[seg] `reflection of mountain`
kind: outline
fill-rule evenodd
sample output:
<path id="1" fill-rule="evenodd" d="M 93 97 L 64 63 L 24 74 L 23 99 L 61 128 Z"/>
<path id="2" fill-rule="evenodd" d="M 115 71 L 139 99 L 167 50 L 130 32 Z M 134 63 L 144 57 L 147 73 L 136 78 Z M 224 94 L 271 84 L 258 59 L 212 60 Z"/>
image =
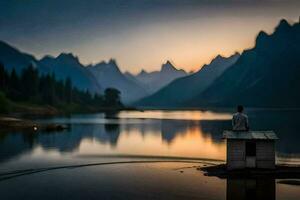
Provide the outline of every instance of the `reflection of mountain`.
<path id="1" fill-rule="evenodd" d="M 222 137 L 223 136 L 222 134 L 224 130 L 228 130 L 231 129 L 231 121 L 229 120 L 202 120 L 204 121 L 200 121 L 200 127 L 202 134 L 206 137 L 211 137 L 211 139 L 215 142 L 220 142 L 223 140 Z"/>
<path id="2" fill-rule="evenodd" d="M 44 148 L 49 149 L 56 149 L 62 152 L 71 152 L 78 148 L 82 140 L 87 139 L 94 139 L 104 144 L 109 144 L 114 147 L 117 143 L 120 132 L 119 125 L 117 124 L 107 124 L 105 125 L 73 125 L 70 132 L 62 133 L 64 132 L 57 133 L 43 134 L 39 134 L 35 141 L 35 143 L 40 145 Z"/>
<path id="3" fill-rule="evenodd" d="M 221 142 L 220 134 L 222 131 L 224 121 L 210 121 L 166 120 L 159 121 L 158 120 L 153 123 L 123 124 L 122 125 L 116 124 L 74 124 L 69 131 L 49 133 L 31 134 L 10 134 L 0 140 L 0 148 L 1 152 L 0 161 L 2 161 L 28 151 L 36 146 L 40 146 L 46 149 L 54 149 L 63 152 L 71 152 L 76 150 L 84 139 L 96 140 L 104 144 L 108 144 L 112 147 L 117 146 L 118 140 L 122 130 L 124 134 L 138 133 L 142 135 L 150 134 L 158 137 L 162 137 L 162 140 L 170 143 L 177 137 L 181 135 L 183 136 L 189 132 L 192 129 L 198 130 L 200 135 L 203 130 L 204 137 L 211 137 L 214 142 Z M 17 143 L 17 149 L 15 147 Z M 219 127 L 221 128 L 214 128 Z"/>
<path id="4" fill-rule="evenodd" d="M 212 139 L 214 142 L 218 143 L 222 141 L 222 133 L 224 129 L 229 129 L 230 127 L 230 122 L 228 121 L 224 121 L 218 120 L 214 121 L 210 120 L 195 121 L 191 121 L 169 120 L 164 120 L 162 123 L 161 129 L 162 139 L 168 143 L 170 143 L 178 136 L 183 136 L 190 132 L 196 131 L 196 132 L 204 137 L 208 137 Z"/>
<path id="5" fill-rule="evenodd" d="M 94 139 L 104 144 L 109 144 L 116 147 L 120 132 L 120 128 L 118 124 L 107 124 L 105 125 L 73 125 L 71 130 L 69 131 L 36 134 L 24 133 L 8 134 L 4 137 L 1 137 L 0 142 L 0 162 L 16 156 L 23 153 L 29 151 L 36 146 L 40 146 L 46 149 L 53 149 L 57 150 L 61 152 L 71 152 L 76 150 L 79 146 L 82 140 L 87 139 Z"/>
<path id="6" fill-rule="evenodd" d="M 16 156 L 26 152 L 30 152 L 35 146 L 40 146 L 46 149 L 54 149 L 61 152 L 71 152 L 76 151 L 81 143 L 85 139 L 98 141 L 103 144 L 107 144 L 111 147 L 117 147 L 119 140 L 121 134 L 127 135 L 134 134 L 138 134 L 142 136 L 149 135 L 157 138 L 161 138 L 164 142 L 170 144 L 175 140 L 180 142 L 180 139 L 184 140 L 184 136 L 191 133 L 198 134 L 204 140 L 209 139 L 210 142 L 217 143 L 223 142 L 222 137 L 223 130 L 230 129 L 231 125 L 230 120 L 203 120 L 199 121 L 179 120 L 137 120 L 137 123 L 131 123 L 136 121 L 128 120 L 129 124 L 124 118 L 116 122 L 114 118 L 111 123 L 105 124 L 73 124 L 70 130 L 62 132 L 31 134 L 0 134 L 0 162 Z M 279 154 L 300 154 L 300 145 L 299 147 L 300 136 L 298 128 L 299 119 L 298 112 L 284 111 L 248 111 L 251 130 L 274 130 L 280 139 L 277 143 L 276 147 Z"/>
<path id="7" fill-rule="evenodd" d="M 171 143 L 177 136 L 181 135 L 185 135 L 187 131 L 189 128 L 190 127 L 194 125 L 192 122 L 178 121 L 172 121 L 166 120 L 162 122 L 161 129 L 161 134 L 162 140 L 168 143 Z"/>

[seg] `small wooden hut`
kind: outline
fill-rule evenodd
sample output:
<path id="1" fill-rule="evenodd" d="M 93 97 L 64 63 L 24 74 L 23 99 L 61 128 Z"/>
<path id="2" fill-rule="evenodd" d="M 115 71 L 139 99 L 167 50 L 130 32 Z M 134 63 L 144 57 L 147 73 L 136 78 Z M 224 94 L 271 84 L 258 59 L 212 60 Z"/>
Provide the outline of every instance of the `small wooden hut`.
<path id="1" fill-rule="evenodd" d="M 231 170 L 233 169 L 256 168 L 271 169 L 275 169 L 275 140 L 279 139 L 273 131 L 254 131 L 244 132 L 228 131 L 224 131 L 223 138 L 227 140 L 227 169 Z"/>

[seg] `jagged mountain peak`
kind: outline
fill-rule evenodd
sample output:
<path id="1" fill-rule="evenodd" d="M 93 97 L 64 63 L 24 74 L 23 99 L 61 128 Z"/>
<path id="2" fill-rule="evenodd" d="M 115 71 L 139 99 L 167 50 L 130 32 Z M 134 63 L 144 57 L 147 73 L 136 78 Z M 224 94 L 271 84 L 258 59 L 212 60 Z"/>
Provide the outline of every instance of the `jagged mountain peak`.
<path id="1" fill-rule="evenodd" d="M 209 65 L 210 65 L 211 64 L 216 64 L 220 62 L 223 62 L 224 60 L 236 57 L 238 57 L 241 55 L 237 52 L 234 53 L 234 54 L 227 57 L 220 55 L 220 54 L 216 56 L 216 57 L 212 59 Z M 204 65 L 203 67 L 207 67 L 208 65 Z"/>
<path id="2" fill-rule="evenodd" d="M 42 62 L 49 60 L 55 59 L 56 58 L 50 55 L 46 55 L 39 60 Z"/>
<path id="3" fill-rule="evenodd" d="M 161 70 L 161 72 L 163 72 L 166 71 L 164 72 L 171 71 L 177 71 L 177 70 L 172 63 L 168 60 L 167 62 L 166 60 L 166 63 L 162 65 Z"/>
<path id="4" fill-rule="evenodd" d="M 260 45 L 260 43 L 262 43 L 270 36 L 264 31 L 260 31 L 257 36 L 256 39 L 256 43 L 255 41 L 256 45 Z"/>
<path id="5" fill-rule="evenodd" d="M 108 64 L 117 66 L 117 64 L 116 59 L 112 58 L 111 58 L 108 63 Z"/>
<path id="6" fill-rule="evenodd" d="M 167 84 L 159 90 L 153 94 L 139 101 L 136 105 L 145 106 L 156 106 L 161 107 L 177 106 L 181 103 L 193 97 L 208 88 L 211 83 L 235 62 L 239 58 L 239 54 L 235 52 L 235 54 L 227 58 L 220 55 L 216 56 L 210 63 L 203 66 L 199 71 L 189 75 L 184 76 L 178 69 L 177 74 L 182 74 L 182 76 L 180 76 L 175 79 Z M 176 73 L 169 73 L 172 74 L 176 74 Z"/>
<path id="7" fill-rule="evenodd" d="M 103 61 L 102 61 L 98 63 L 97 63 L 93 65 L 94 64 L 89 65 L 93 67 L 94 65 L 94 67 L 98 66 L 107 65 L 107 62 Z"/>
<path id="8" fill-rule="evenodd" d="M 118 66 L 118 65 L 115 59 L 110 59 L 108 62 L 104 61 L 102 61 L 96 64 L 87 66 L 88 67 L 92 70 L 97 70 L 98 72 L 105 73 L 112 73 L 116 75 L 117 73 L 120 76 L 122 73 Z"/>
<path id="9" fill-rule="evenodd" d="M 166 65 L 172 65 L 172 64 L 168 59 L 165 64 Z"/>
<path id="10" fill-rule="evenodd" d="M 146 72 L 143 68 L 138 74 L 137 76 L 145 75 L 149 73 L 147 72 Z"/>
<path id="11" fill-rule="evenodd" d="M 275 31 L 278 31 L 285 30 L 291 27 L 291 26 L 286 19 L 281 19 L 278 25 L 275 29 Z"/>
<path id="12" fill-rule="evenodd" d="M 62 58 L 66 57 L 71 58 L 75 58 L 75 57 L 72 53 L 68 53 L 62 52 L 64 53 L 60 53 L 57 57 L 58 58 Z"/>
<path id="13" fill-rule="evenodd" d="M 59 54 L 56 58 L 56 59 L 61 60 L 72 61 L 70 62 L 74 61 L 78 63 L 79 63 L 79 58 L 73 54 L 71 53 L 63 53 Z"/>
<path id="14" fill-rule="evenodd" d="M 298 107 L 300 102 L 299 87 L 299 79 L 297 76 L 299 73 L 299 30 L 297 24 L 291 25 L 285 20 L 281 20 L 279 24 L 275 29 L 274 32 L 269 35 L 262 31 L 258 35 L 256 40 L 257 42 L 254 47 L 243 52 L 239 60 L 228 69 L 211 84 L 206 90 L 194 97 L 184 103 L 190 106 L 222 106 L 220 107 L 233 106 L 239 104 L 247 105 L 249 107 Z M 294 87 L 291 89 L 291 84 Z"/>
<path id="15" fill-rule="evenodd" d="M 225 57 L 219 54 L 220 55 L 218 55 L 214 58 L 211 60 L 210 64 L 217 63 L 225 59 Z"/>

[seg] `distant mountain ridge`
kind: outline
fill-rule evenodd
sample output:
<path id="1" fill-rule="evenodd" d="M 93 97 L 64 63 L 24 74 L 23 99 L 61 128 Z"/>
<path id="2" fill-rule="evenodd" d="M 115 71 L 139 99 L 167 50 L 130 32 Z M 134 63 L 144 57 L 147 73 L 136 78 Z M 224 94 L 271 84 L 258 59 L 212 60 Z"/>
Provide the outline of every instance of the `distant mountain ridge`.
<path id="1" fill-rule="evenodd" d="M 137 102 L 136 105 L 146 107 L 218 107 L 232 107 L 241 104 L 250 107 L 265 107 L 300 108 L 300 26 L 298 22 L 291 25 L 285 20 L 281 20 L 273 33 L 269 35 L 263 31 L 259 32 L 256 38 L 255 45 L 253 48 L 245 50 L 240 56 L 234 56 L 232 61 L 225 65 L 223 58 L 219 57 L 215 58 L 209 65 L 205 66 L 198 72 L 189 76 L 177 79 L 156 93 Z M 217 67 L 213 67 L 218 59 L 222 67 L 220 72 L 216 72 Z M 206 79 L 214 80 L 205 84 Z M 214 78 L 209 76 L 215 76 Z"/>
<path id="2" fill-rule="evenodd" d="M 88 65 L 86 66 L 80 63 L 79 59 L 71 53 L 62 53 L 56 57 L 47 55 L 39 60 L 29 54 L 20 51 L 16 48 L 0 40 L 0 62 L 10 71 L 14 68 L 19 73 L 25 68 L 32 64 L 35 67 L 43 74 L 52 73 L 59 79 L 71 78 L 73 85 L 82 90 L 88 90 L 93 93 L 103 93 L 104 89 L 110 87 L 114 87 L 121 91 L 121 96 L 125 103 L 130 103 L 151 94 L 153 90 L 157 90 L 165 84 L 178 77 L 183 76 L 186 74 L 183 70 L 178 70 L 169 62 L 163 65 L 161 71 L 151 72 L 145 72 L 145 74 L 139 78 L 129 73 L 122 73 L 117 65 L 116 60 L 112 59 L 107 62 L 103 61 L 93 65 Z M 149 82 L 146 81 L 147 78 Z"/>
<path id="3" fill-rule="evenodd" d="M 67 79 L 68 77 L 71 78 L 73 84 L 78 88 L 84 90 L 88 90 L 91 92 L 100 92 L 103 90 L 102 86 L 97 83 L 96 80 L 92 74 L 88 71 L 85 68 L 79 61 L 78 57 L 75 56 L 71 53 L 61 53 L 60 55 L 55 58 L 56 57 L 46 56 L 42 58 L 42 59 L 38 61 L 38 65 L 46 67 L 46 72 L 45 70 L 42 72 L 47 73 L 54 73 L 56 77 L 57 78 L 63 80 Z"/>
<path id="4" fill-rule="evenodd" d="M 141 70 L 141 72 L 135 76 L 127 72 L 126 76 L 131 79 L 136 79 L 136 81 L 143 85 L 148 91 L 151 94 L 157 91 L 161 88 L 165 86 L 174 80 L 178 78 L 186 76 L 187 74 L 184 70 L 180 69 L 176 69 L 173 64 L 169 61 L 168 61 L 162 65 L 160 71 L 146 72 L 145 70 Z"/>
<path id="5" fill-rule="evenodd" d="M 97 64 L 93 65 L 90 65 L 86 67 L 93 75 L 97 81 L 99 85 L 101 85 L 103 88 L 112 87 L 116 88 L 121 91 L 122 98 L 123 98 L 125 102 L 129 103 L 148 95 L 147 91 L 139 84 L 133 80 L 130 79 L 125 76 L 120 70 L 116 62 L 116 60 L 112 59 L 108 62 L 101 62 Z"/>
<path id="6" fill-rule="evenodd" d="M 241 104 L 251 107 L 280 107 L 289 108 L 300 107 L 300 26 L 299 22 L 291 25 L 285 20 L 281 20 L 279 24 L 275 29 L 273 33 L 269 35 L 262 31 L 257 36 L 254 48 L 245 50 L 235 64 L 229 68 L 209 87 L 205 91 L 184 103 L 183 105 L 201 107 L 214 107 L 218 106 L 225 107 L 235 106 Z"/>
<path id="7" fill-rule="evenodd" d="M 211 63 L 202 67 L 199 71 L 195 73 L 175 80 L 152 95 L 141 100 L 135 104 L 141 106 L 160 107 L 174 107 L 179 106 L 185 101 L 191 98 L 205 90 L 209 85 L 229 67 L 236 62 L 240 55 L 237 53 L 227 58 L 223 57 L 219 55 L 211 61 Z"/>
<path id="8" fill-rule="evenodd" d="M 51 73 L 55 74 L 56 78 L 61 79 L 71 78 L 73 85 L 82 90 L 89 90 L 90 92 L 94 92 L 101 93 L 103 88 L 94 82 L 94 77 L 90 74 L 85 71 L 83 65 L 81 65 L 77 57 L 73 56 L 72 54 L 68 54 L 62 53 L 58 57 L 46 56 L 40 60 L 29 54 L 20 51 L 16 48 L 11 46 L 3 41 L 0 41 L 0 61 L 8 71 L 15 69 L 19 73 L 25 68 L 32 65 L 38 69 L 40 73 L 44 74 Z"/>
<path id="9" fill-rule="evenodd" d="M 10 71 L 11 71 L 14 67 L 16 71 L 19 72 L 25 67 L 33 63 L 36 63 L 37 61 L 34 57 L 34 56 L 24 53 L 6 43 L 2 41 L 0 41 L 0 60 L 3 65 L 5 65 L 6 69 Z"/>
<path id="10" fill-rule="evenodd" d="M 184 70 L 178 70 L 168 61 L 162 66 L 160 71 L 150 72 L 142 71 L 137 75 L 121 72 L 115 60 L 111 59 L 109 62 L 101 62 L 97 64 L 85 66 L 81 64 L 78 58 L 72 54 L 63 53 L 56 57 L 46 56 L 40 60 L 31 55 L 24 53 L 4 42 L 0 41 L 0 61 L 10 72 L 14 67 L 18 73 L 24 68 L 31 65 L 39 69 L 40 73 L 54 73 L 57 78 L 62 79 L 70 77 L 74 85 L 80 89 L 100 93 L 107 87 L 114 87 L 120 90 L 122 98 L 128 103 L 136 102 L 138 106 L 165 107 L 230 107 L 239 104 L 255 107 L 295 107 L 300 108 L 300 26 L 298 22 L 291 25 L 285 20 L 282 19 L 272 34 L 268 34 L 262 31 L 258 33 L 254 47 L 243 51 L 241 55 L 236 54 L 230 57 L 226 58 L 218 56 L 209 64 L 202 67 L 198 72 L 188 75 Z"/>

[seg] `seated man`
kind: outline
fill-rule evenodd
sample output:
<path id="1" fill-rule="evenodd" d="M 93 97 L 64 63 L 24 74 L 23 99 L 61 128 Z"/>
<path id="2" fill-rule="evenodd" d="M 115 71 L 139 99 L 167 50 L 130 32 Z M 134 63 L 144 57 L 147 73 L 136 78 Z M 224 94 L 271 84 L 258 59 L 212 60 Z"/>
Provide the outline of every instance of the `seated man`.
<path id="1" fill-rule="evenodd" d="M 244 115 L 243 111 L 244 110 L 243 106 L 239 105 L 237 108 L 237 113 L 234 114 L 232 120 L 232 125 L 233 131 L 248 131 L 249 129 L 248 117 L 245 113 Z"/>

